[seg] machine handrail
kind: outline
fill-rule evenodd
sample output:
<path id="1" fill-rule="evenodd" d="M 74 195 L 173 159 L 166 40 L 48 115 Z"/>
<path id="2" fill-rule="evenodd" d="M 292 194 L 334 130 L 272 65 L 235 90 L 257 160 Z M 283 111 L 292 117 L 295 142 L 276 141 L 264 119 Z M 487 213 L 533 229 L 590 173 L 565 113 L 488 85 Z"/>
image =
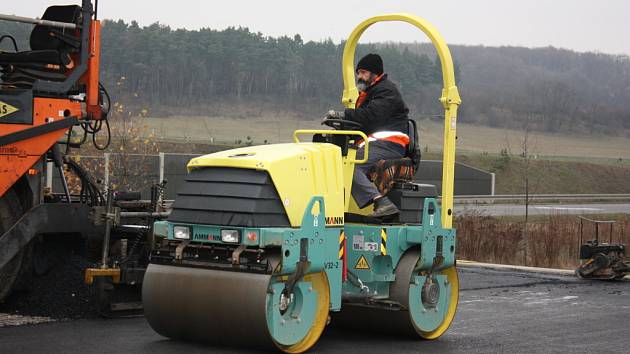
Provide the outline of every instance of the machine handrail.
<path id="1" fill-rule="evenodd" d="M 296 143 L 300 143 L 299 137 L 297 136 L 302 135 L 325 134 L 330 135 L 356 135 L 361 137 L 365 143 L 364 148 L 364 157 L 360 160 L 355 159 L 346 161 L 350 163 L 362 164 L 367 162 L 369 151 L 369 140 L 366 134 L 360 131 L 346 130 L 334 130 L 312 129 L 302 129 L 294 131 L 293 138 Z"/>
<path id="2" fill-rule="evenodd" d="M 442 199 L 442 219 L 443 228 L 452 229 L 454 183 L 456 124 L 457 110 L 461 101 L 455 81 L 455 72 L 452 58 L 446 42 L 432 24 L 424 19 L 414 15 L 402 13 L 394 13 L 370 18 L 364 21 L 353 30 L 346 43 L 344 49 L 342 63 L 342 74 L 344 85 L 342 104 L 347 108 L 354 108 L 358 93 L 354 78 L 354 57 L 359 38 L 368 27 L 377 22 L 394 21 L 406 22 L 415 26 L 424 32 L 434 45 L 441 62 L 443 85 L 440 101 L 445 111 L 443 156 Z"/>
<path id="3" fill-rule="evenodd" d="M 50 27 L 64 29 L 74 29 L 81 28 L 77 24 L 57 21 L 45 20 L 34 18 L 25 17 L 5 14 L 0 14 L 0 20 L 32 24 Z"/>

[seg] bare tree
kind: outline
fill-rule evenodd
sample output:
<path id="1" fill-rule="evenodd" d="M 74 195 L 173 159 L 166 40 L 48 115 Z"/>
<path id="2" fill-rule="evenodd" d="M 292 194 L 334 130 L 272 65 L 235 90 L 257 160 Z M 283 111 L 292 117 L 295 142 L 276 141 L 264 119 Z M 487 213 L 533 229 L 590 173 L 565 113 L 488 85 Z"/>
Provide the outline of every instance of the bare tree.
<path id="1" fill-rule="evenodd" d="M 535 135 L 533 136 L 530 124 L 533 118 L 533 113 L 526 113 L 520 142 L 521 152 L 519 156 L 521 160 L 521 169 L 520 173 L 523 185 L 525 212 L 523 226 L 523 233 L 524 265 L 528 264 L 529 232 L 529 208 L 533 199 L 532 195 L 538 190 L 544 176 L 540 173 L 536 174 L 533 173 L 533 160 L 537 159 Z"/>

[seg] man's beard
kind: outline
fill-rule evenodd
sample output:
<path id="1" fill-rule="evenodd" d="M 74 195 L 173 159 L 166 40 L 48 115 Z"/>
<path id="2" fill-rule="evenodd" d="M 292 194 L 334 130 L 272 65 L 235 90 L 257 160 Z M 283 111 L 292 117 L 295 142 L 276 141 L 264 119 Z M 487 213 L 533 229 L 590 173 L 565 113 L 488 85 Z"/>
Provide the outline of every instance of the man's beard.
<path id="1" fill-rule="evenodd" d="M 357 89 L 362 92 L 366 91 L 369 86 L 370 86 L 370 82 L 360 79 L 358 79 L 357 82 Z"/>
<path id="2" fill-rule="evenodd" d="M 359 91 L 362 92 L 366 91 L 372 84 L 377 77 L 377 75 L 373 74 L 371 74 L 369 78 L 369 80 L 357 79 L 357 83 L 356 86 Z"/>

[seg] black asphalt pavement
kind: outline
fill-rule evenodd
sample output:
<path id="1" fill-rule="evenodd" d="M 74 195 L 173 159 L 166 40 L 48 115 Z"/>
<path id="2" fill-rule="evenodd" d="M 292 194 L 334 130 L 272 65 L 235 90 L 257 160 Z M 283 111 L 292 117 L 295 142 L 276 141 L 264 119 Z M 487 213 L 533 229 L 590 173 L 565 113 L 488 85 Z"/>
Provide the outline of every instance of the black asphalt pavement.
<path id="1" fill-rule="evenodd" d="M 471 267 L 460 267 L 460 303 L 455 321 L 445 335 L 434 341 L 423 341 L 363 332 L 359 322 L 352 330 L 336 328 L 334 321 L 311 353 L 553 353 L 630 353 L 630 280 L 615 282 L 582 281 L 569 276 L 526 273 Z M 202 344 L 174 342 L 154 333 L 142 317 L 127 319 L 87 319 L 0 328 L 0 353 L 178 353 L 182 352 L 193 353 L 209 352 L 220 353 L 243 352 L 236 342 L 233 348 L 207 346 Z"/>

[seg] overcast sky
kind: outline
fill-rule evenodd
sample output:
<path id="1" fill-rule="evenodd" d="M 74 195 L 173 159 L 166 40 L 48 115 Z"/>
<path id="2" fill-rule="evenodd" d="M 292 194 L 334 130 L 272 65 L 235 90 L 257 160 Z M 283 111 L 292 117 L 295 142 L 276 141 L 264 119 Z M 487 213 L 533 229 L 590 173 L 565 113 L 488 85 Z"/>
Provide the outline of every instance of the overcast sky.
<path id="1" fill-rule="evenodd" d="M 181 0 L 173 1 L 151 0 L 100 0 L 99 18 L 137 20 L 142 26 L 157 22 L 176 28 L 196 29 L 203 27 L 221 29 L 231 26 L 244 26 L 271 36 L 300 34 L 305 40 L 319 40 L 330 38 L 337 42 L 345 38 L 359 22 L 371 16 L 394 12 L 410 12 L 425 18 L 434 24 L 442 33 L 448 43 L 493 46 L 505 45 L 535 47 L 551 46 L 578 50 L 630 55 L 630 1 L 624 0 L 450 0 L 373 0 L 369 1 L 349 0 L 257 0 L 235 0 L 223 1 Z M 360 42 L 388 41 L 421 42 L 427 41 L 420 32 L 405 24 L 386 23 L 374 26 L 368 30 Z M 0 9 L 1 13 L 34 17 L 41 16 L 45 7 L 52 4 L 77 3 L 81 1 L 45 0 L 5 1 Z"/>

